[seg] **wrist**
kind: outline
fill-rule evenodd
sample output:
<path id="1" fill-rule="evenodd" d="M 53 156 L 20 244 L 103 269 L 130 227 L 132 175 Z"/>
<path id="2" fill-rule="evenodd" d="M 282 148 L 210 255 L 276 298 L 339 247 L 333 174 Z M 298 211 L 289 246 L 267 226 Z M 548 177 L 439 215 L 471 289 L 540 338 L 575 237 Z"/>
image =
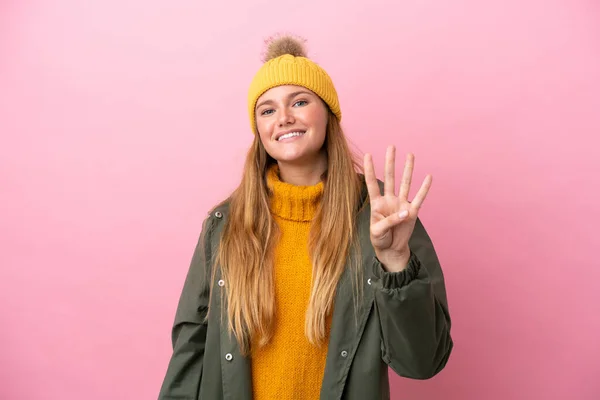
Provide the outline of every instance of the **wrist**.
<path id="1" fill-rule="evenodd" d="M 377 255 L 377 257 L 386 272 L 396 273 L 405 270 L 408 266 L 410 259 L 410 249 L 406 249 L 408 250 L 392 255 L 383 255 L 381 256 Z"/>

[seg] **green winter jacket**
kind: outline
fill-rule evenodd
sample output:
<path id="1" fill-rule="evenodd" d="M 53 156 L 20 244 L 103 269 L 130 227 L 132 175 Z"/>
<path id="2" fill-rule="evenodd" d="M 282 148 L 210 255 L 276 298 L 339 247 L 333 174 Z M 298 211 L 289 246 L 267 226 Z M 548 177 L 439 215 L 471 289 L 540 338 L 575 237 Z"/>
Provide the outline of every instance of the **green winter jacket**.
<path id="1" fill-rule="evenodd" d="M 400 376 L 415 379 L 430 379 L 445 367 L 453 347 L 450 331 L 451 326 L 443 274 L 433 244 L 419 219 L 409 242 L 411 256 L 408 267 L 403 271 L 395 273 L 386 272 L 376 257 L 369 236 L 370 209 L 365 188 L 363 195 L 365 205 L 358 216 L 358 224 L 362 261 L 364 267 L 363 298 L 358 310 L 353 304 L 352 272 L 347 268 L 340 280 L 336 295 L 327 357 L 320 398 L 328 400 L 377 400 L 390 398 L 388 366 Z M 217 292 L 226 288 L 218 273 L 215 278 L 214 293 L 210 293 L 211 261 L 219 244 L 220 236 L 228 216 L 228 202 L 214 209 L 204 222 L 179 301 L 172 332 L 173 351 L 159 395 L 159 400 L 243 400 L 252 398 L 250 360 L 241 355 L 234 336 L 230 337 L 226 330 L 226 320 L 220 325 L 221 297 Z M 210 300 L 213 304 L 208 323 L 203 323 Z"/>

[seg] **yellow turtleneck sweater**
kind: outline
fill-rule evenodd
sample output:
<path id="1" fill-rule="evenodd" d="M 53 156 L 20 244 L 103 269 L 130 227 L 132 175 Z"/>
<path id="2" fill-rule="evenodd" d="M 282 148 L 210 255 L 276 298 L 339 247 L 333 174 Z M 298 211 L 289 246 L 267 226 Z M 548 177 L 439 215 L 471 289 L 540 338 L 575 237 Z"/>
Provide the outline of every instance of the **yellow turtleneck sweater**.
<path id="1" fill-rule="evenodd" d="M 275 251 L 274 272 L 276 315 L 275 331 L 271 342 L 265 347 L 253 350 L 251 361 L 254 400 L 313 400 L 319 398 L 327 352 L 327 344 L 320 348 L 310 344 L 305 336 L 304 323 L 310 295 L 312 272 L 312 263 L 309 257 L 308 244 L 310 224 L 321 199 L 323 188 L 323 182 L 313 186 L 296 186 L 280 181 L 277 169 L 274 165 L 267 173 L 267 184 L 273 193 L 271 199 L 271 211 L 281 231 L 281 237 Z M 331 318 L 328 318 L 327 331 L 329 335 Z"/>

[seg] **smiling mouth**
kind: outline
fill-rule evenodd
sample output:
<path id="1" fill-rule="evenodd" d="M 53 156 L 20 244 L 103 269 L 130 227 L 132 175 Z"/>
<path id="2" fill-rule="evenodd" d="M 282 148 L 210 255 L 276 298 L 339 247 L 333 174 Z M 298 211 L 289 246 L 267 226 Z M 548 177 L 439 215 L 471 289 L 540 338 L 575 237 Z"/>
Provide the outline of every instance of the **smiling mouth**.
<path id="1" fill-rule="evenodd" d="M 277 141 L 279 141 L 295 137 L 302 136 L 307 132 L 304 131 L 294 131 L 296 132 L 292 132 L 284 134 L 277 138 Z"/>

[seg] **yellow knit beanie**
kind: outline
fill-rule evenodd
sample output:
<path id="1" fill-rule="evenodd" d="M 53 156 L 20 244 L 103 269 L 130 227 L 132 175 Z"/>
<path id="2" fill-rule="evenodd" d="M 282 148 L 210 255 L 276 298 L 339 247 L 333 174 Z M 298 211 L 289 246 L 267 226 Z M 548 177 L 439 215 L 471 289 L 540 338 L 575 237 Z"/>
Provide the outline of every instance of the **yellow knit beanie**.
<path id="1" fill-rule="evenodd" d="M 248 96 L 248 109 L 252 130 L 257 133 L 255 114 L 256 104 L 260 96 L 273 87 L 284 85 L 297 85 L 310 90 L 320 97 L 329 107 L 333 114 L 341 121 L 341 111 L 337 93 L 332 81 L 324 69 L 306 57 L 302 43 L 296 38 L 289 36 L 283 36 L 270 40 L 265 56 L 265 62 L 256 74 L 250 85 Z"/>

